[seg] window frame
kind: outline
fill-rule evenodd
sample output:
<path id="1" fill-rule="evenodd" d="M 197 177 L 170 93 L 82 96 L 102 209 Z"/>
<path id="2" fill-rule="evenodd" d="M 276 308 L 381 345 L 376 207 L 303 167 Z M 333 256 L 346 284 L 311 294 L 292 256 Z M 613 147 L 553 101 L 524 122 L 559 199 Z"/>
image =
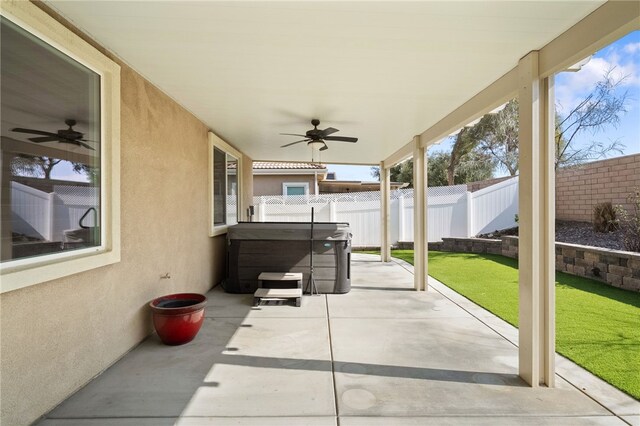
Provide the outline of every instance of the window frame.
<path id="1" fill-rule="evenodd" d="M 0 264 L 0 273 L 1 277 L 0 294 L 119 262 L 121 258 L 120 249 L 120 66 L 92 46 L 52 17 L 30 2 L 4 2 L 0 11 L 1 15 L 13 23 L 94 72 L 100 76 L 100 124 L 101 156 L 100 160 L 101 174 L 100 201 L 101 209 L 100 216 L 101 246 L 8 261 Z"/>
<path id="2" fill-rule="evenodd" d="M 290 187 L 303 187 L 304 189 L 304 196 L 309 196 L 309 189 L 310 187 L 309 182 L 283 182 L 282 185 L 282 190 L 283 196 L 288 197 L 287 190 Z"/>
<path id="3" fill-rule="evenodd" d="M 236 195 L 237 199 L 237 219 L 241 218 L 242 206 L 243 201 L 242 196 L 243 192 L 242 177 L 243 164 L 242 157 L 242 153 L 234 148 L 214 133 L 209 131 L 208 135 L 209 145 L 209 208 L 210 212 L 209 217 L 209 236 L 211 237 L 226 234 L 230 225 L 226 223 L 221 225 L 216 225 L 214 215 L 215 211 L 214 188 L 215 184 L 214 175 L 214 148 L 222 151 L 225 155 L 225 170 L 226 172 L 227 156 L 233 156 L 237 161 L 236 171 L 237 187 Z M 227 188 L 227 174 L 225 171 L 225 178 L 224 188 L 226 196 Z"/>

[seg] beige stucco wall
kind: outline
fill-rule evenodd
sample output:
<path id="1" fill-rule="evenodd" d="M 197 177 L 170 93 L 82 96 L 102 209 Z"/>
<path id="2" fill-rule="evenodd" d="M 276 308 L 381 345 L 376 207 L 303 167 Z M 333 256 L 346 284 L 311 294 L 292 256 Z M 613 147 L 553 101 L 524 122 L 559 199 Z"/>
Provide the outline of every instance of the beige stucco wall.
<path id="1" fill-rule="evenodd" d="M 316 192 L 314 175 L 292 175 L 253 175 L 253 193 L 255 196 L 270 195 L 283 195 L 282 184 L 286 182 L 297 183 L 305 182 L 309 184 L 309 194 L 315 194 Z"/>
<path id="2" fill-rule="evenodd" d="M 225 251 L 224 237 L 208 238 L 208 155 L 207 128 L 197 119 L 121 62 L 121 217 L 122 259 L 119 263 L 0 295 L 1 360 L 1 425 L 28 424 L 47 412 L 114 362 L 152 332 L 147 302 L 163 294 L 182 291 L 205 292 L 222 279 Z M 160 279 L 160 275 L 169 272 L 171 279 Z"/>
<path id="3" fill-rule="evenodd" d="M 242 161 L 242 182 L 241 180 L 242 188 L 242 209 L 240 213 L 239 221 L 247 221 L 248 219 L 246 209 L 251 205 L 253 205 L 253 190 L 254 186 L 253 179 L 253 160 L 249 157 L 243 154 Z"/>

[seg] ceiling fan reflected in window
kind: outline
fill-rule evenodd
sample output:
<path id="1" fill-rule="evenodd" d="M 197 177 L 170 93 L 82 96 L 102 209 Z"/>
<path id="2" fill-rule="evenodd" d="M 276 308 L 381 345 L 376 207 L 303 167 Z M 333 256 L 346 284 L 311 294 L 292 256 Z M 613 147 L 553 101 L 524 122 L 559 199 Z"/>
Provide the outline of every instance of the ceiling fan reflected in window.
<path id="1" fill-rule="evenodd" d="M 65 122 L 69 129 L 63 129 L 59 130 L 55 133 L 41 130 L 21 128 L 16 128 L 10 129 L 14 132 L 32 134 L 42 136 L 28 138 L 29 141 L 36 143 L 43 143 L 56 141 L 60 143 L 67 143 L 83 147 L 93 151 L 96 150 L 85 142 L 93 142 L 83 138 L 84 134 L 73 129 L 73 128 L 77 123 L 75 119 L 66 119 Z"/>
<path id="2" fill-rule="evenodd" d="M 358 138 L 353 137 L 333 136 L 329 136 L 339 131 L 339 130 L 331 127 L 321 130 L 317 128 L 320 124 L 320 119 L 312 119 L 311 123 L 314 127 L 313 129 L 306 131 L 305 135 L 299 134 L 280 133 L 281 135 L 296 136 L 303 137 L 303 139 L 280 146 L 283 148 L 291 146 L 299 143 L 306 142 L 308 146 L 314 150 L 323 151 L 327 150 L 328 148 L 326 141 L 332 141 L 354 143 L 358 141 Z"/>

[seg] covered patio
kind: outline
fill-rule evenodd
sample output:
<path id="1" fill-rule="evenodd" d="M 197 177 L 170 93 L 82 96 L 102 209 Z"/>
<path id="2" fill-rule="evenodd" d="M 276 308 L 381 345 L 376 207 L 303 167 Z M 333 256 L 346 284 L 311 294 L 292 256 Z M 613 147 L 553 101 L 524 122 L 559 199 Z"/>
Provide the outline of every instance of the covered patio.
<path id="1" fill-rule="evenodd" d="M 554 259 L 554 76 L 630 31 L 640 29 L 640 3 L 633 1 L 481 2 L 74 2 L 2 1 L 3 40 L 1 174 L 1 422 L 13 425 L 30 424 L 45 415 L 44 424 L 151 424 L 181 422 L 188 424 L 293 424 L 514 424 L 619 424 L 623 419 L 638 423 L 638 404 L 598 381 L 568 382 L 555 352 Z M 218 285 L 226 278 L 227 228 L 251 217 L 253 198 L 252 161 L 308 161 L 320 152 L 303 144 L 281 150 L 284 135 L 308 131 L 310 119 L 320 119 L 322 128 L 359 138 L 358 143 L 331 144 L 321 162 L 380 166 L 381 259 L 356 258 L 351 294 L 307 297 L 301 309 L 275 305 L 251 310 L 248 296 L 225 295 Z M 519 103 L 519 242 L 520 334 L 447 290 L 427 276 L 427 148 L 517 96 Z M 153 337 L 148 302 L 160 295 L 185 292 L 209 293 L 208 319 L 197 341 L 184 347 L 165 348 Z M 391 260 L 389 238 L 389 169 L 413 157 L 415 269 Z M 37 191 L 18 181 L 14 160 L 39 158 L 66 165 L 69 176 Z M 80 205 L 77 219 L 54 220 L 64 190 L 91 194 L 91 201 Z M 38 197 L 48 210 L 16 199 L 17 187 Z M 78 229 L 90 229 L 78 242 L 62 240 Z M 42 221 L 42 232 L 17 213 Z"/>
<path id="2" fill-rule="evenodd" d="M 621 425 L 638 422 L 639 403 L 564 359 L 554 389 L 530 389 L 517 373 L 517 330 L 430 278 L 430 292 L 413 292 L 412 266 L 401 261 L 380 263 L 375 255 L 356 254 L 353 263 L 353 289 L 348 295 L 305 296 L 301 309 L 287 304 L 252 307 L 252 296 L 228 294 L 215 287 L 208 295 L 210 300 L 203 329 L 193 343 L 180 347 L 164 347 L 155 335 L 147 339 L 113 366 L 50 413 L 38 424 L 181 425 L 391 425 L 395 426 L 464 424 L 511 425 Z"/>

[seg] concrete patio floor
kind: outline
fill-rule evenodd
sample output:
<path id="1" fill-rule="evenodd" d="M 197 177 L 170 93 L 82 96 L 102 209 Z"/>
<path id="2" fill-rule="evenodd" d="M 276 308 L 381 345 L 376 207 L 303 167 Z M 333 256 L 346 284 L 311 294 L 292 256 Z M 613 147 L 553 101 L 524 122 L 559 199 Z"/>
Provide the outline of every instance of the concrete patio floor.
<path id="1" fill-rule="evenodd" d="M 252 308 L 252 295 L 231 295 L 217 288 L 210 291 L 205 323 L 195 341 L 180 347 L 163 346 L 154 334 L 40 421 L 41 425 L 262 425 L 362 426 L 465 425 L 609 425 L 640 424 L 640 404 L 559 356 L 557 387 L 531 389 L 517 375 L 517 330 L 430 278 L 431 291 L 420 293 L 413 291 L 411 266 L 401 261 L 384 264 L 371 255 L 353 254 L 351 293 L 344 295 L 304 296 L 302 308 L 279 305 Z"/>

